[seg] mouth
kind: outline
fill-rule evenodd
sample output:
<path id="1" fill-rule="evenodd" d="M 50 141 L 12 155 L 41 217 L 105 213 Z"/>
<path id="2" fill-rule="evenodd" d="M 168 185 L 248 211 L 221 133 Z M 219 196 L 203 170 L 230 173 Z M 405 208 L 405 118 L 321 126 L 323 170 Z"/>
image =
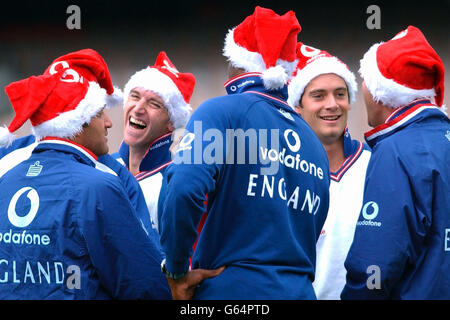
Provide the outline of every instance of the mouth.
<path id="1" fill-rule="evenodd" d="M 327 121 L 334 121 L 338 120 L 341 116 L 342 115 L 331 115 L 327 116 L 319 116 L 320 119 Z"/>
<path id="2" fill-rule="evenodd" d="M 144 122 L 140 120 L 136 119 L 131 116 L 129 118 L 129 124 L 131 127 L 136 129 L 141 130 L 145 129 L 147 126 L 148 125 Z"/>

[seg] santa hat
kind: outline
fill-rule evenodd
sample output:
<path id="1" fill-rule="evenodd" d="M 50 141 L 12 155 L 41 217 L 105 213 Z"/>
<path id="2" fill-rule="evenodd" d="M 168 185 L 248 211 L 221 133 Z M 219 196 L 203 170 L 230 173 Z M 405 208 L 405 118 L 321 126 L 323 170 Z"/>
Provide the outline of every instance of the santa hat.
<path id="1" fill-rule="evenodd" d="M 180 73 L 170 60 L 165 52 L 161 51 L 157 57 L 155 64 L 137 72 L 131 77 L 125 86 L 124 93 L 126 99 L 133 88 L 140 87 L 158 94 L 162 99 L 168 111 L 170 119 L 175 129 L 185 126 L 189 118 L 192 109 L 189 102 L 193 92 L 196 80 L 193 74 L 189 73 Z"/>
<path id="2" fill-rule="evenodd" d="M 0 146 L 9 146 L 15 138 L 14 132 L 22 126 L 29 119 L 32 126 L 32 131 L 38 140 L 47 136 L 53 136 L 63 138 L 72 138 L 82 131 L 82 126 L 87 123 L 105 107 L 122 104 L 122 95 L 120 90 L 113 87 L 108 68 L 103 58 L 95 51 L 91 49 L 85 49 L 67 54 L 56 59 L 52 63 L 45 71 L 43 75 L 30 77 L 26 79 L 14 82 L 4 88 L 15 112 L 15 116 L 8 127 L 0 128 Z"/>
<path id="3" fill-rule="evenodd" d="M 297 51 L 298 65 L 293 77 L 288 86 L 288 104 L 292 107 L 297 106 L 302 96 L 307 85 L 315 78 L 320 75 L 332 73 L 338 75 L 345 81 L 349 93 L 350 103 L 354 103 L 357 91 L 357 85 L 355 76 L 343 62 L 336 57 L 331 55 L 325 51 L 311 47 L 299 42 L 297 45 Z"/>
<path id="4" fill-rule="evenodd" d="M 366 52 L 362 60 L 359 72 L 374 100 L 392 108 L 400 107 L 408 104 L 414 100 L 421 98 L 429 98 L 434 97 L 437 105 L 442 106 L 444 94 L 444 76 L 445 70 L 441 59 L 429 44 L 420 30 L 413 26 L 409 26 L 407 29 L 400 32 L 389 41 L 375 44 Z"/>
<path id="5" fill-rule="evenodd" d="M 247 72 L 261 72 L 264 85 L 266 89 L 277 89 L 282 87 L 287 83 L 295 69 L 297 64 L 295 52 L 295 48 L 297 41 L 297 35 L 301 30 L 299 23 L 293 11 L 290 11 L 281 16 L 277 15 L 274 11 L 257 6 L 252 15 L 247 17 L 242 23 L 229 31 L 225 39 L 225 43 L 223 53 L 235 68 L 239 68 L 243 69 Z"/>

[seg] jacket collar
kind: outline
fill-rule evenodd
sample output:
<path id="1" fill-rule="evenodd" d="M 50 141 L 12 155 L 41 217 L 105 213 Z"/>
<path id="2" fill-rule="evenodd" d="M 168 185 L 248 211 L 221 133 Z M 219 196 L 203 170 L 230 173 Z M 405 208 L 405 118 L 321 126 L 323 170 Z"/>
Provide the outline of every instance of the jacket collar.
<path id="1" fill-rule="evenodd" d="M 167 133 L 155 139 L 150 145 L 140 164 L 139 172 L 135 177 L 140 180 L 166 167 L 172 162 L 170 150 L 169 150 L 171 143 L 171 133 Z M 118 152 L 119 153 L 127 168 L 129 168 L 129 147 L 126 143 L 122 142 Z"/>
<path id="2" fill-rule="evenodd" d="M 369 131 L 364 134 L 366 142 L 368 143 L 371 148 L 378 142 L 410 125 L 410 124 L 418 121 L 430 115 L 430 114 L 443 115 L 437 106 L 427 99 L 420 99 L 422 100 L 417 100 L 406 106 L 395 109 L 386 120 L 385 123 L 378 126 Z"/>
<path id="3" fill-rule="evenodd" d="M 281 88 L 277 90 L 268 90 L 264 87 L 262 79 L 261 80 L 262 73 L 258 72 L 247 72 L 234 77 L 225 82 L 224 86 L 226 90 L 228 95 L 248 92 L 250 91 L 262 93 L 276 98 L 286 103 L 288 95 L 287 87 L 286 85 Z"/>
<path id="4" fill-rule="evenodd" d="M 47 150 L 55 150 L 74 154 L 79 161 L 86 164 L 94 167 L 97 162 L 98 157 L 85 147 L 78 144 L 72 141 L 66 139 L 54 137 L 47 137 L 39 141 L 33 153 L 42 151 Z"/>
<path id="5" fill-rule="evenodd" d="M 363 143 L 357 140 L 353 140 L 350 135 L 347 127 L 344 133 L 344 151 L 345 159 L 340 168 L 335 172 L 330 172 L 330 178 L 335 181 L 339 182 L 342 177 L 345 173 L 359 157 L 364 149 L 368 147 L 363 144 Z"/>

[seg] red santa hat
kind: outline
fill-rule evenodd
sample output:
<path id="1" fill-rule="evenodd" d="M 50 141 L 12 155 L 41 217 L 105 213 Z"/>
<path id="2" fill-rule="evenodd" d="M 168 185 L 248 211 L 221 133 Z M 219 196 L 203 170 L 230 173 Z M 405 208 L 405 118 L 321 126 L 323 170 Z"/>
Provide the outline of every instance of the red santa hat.
<path id="1" fill-rule="evenodd" d="M 229 31 L 225 39 L 225 43 L 223 53 L 228 59 L 234 67 L 243 69 L 247 72 L 261 72 L 264 85 L 266 89 L 277 89 L 282 87 L 287 83 L 295 69 L 297 64 L 295 52 L 295 48 L 297 41 L 297 35 L 301 30 L 299 23 L 293 11 L 290 11 L 281 16 L 271 10 L 257 6 L 252 15 L 247 17 L 242 23 Z"/>
<path id="2" fill-rule="evenodd" d="M 192 109 L 189 102 L 193 92 L 196 80 L 193 74 L 189 73 L 180 73 L 170 60 L 165 52 L 161 51 L 158 55 L 155 64 L 137 72 L 131 77 L 125 86 L 124 91 L 125 98 L 128 98 L 130 92 L 133 88 L 140 87 L 158 94 L 164 102 L 169 114 L 170 120 L 176 129 L 185 126 L 189 118 Z"/>
<path id="3" fill-rule="evenodd" d="M 4 88 L 15 112 L 15 116 L 8 127 L 0 128 L 0 146 L 9 146 L 15 138 L 13 133 L 23 125 L 29 119 L 32 126 L 32 131 L 38 140 L 47 136 L 53 136 L 63 138 L 72 138 L 82 131 L 82 126 L 87 123 L 105 107 L 109 107 L 122 104 L 122 94 L 120 90 L 113 87 L 108 68 L 103 58 L 95 51 L 91 49 L 85 49 L 67 54 L 55 59 L 45 71 L 43 75 L 30 77 L 26 79 L 14 82 Z"/>
<path id="4" fill-rule="evenodd" d="M 430 45 L 421 31 L 417 28 L 413 26 L 408 26 L 408 28 L 400 32 L 389 41 L 375 44 L 366 52 L 362 60 L 359 72 L 375 101 L 380 102 L 387 106 L 394 108 L 400 107 L 408 104 L 414 100 L 421 98 L 429 98 L 434 97 L 437 105 L 442 106 L 444 94 L 444 76 L 445 70 L 441 59 Z"/>
<path id="5" fill-rule="evenodd" d="M 334 56 L 325 51 L 311 47 L 299 42 L 297 45 L 297 51 L 298 65 L 293 77 L 288 86 L 288 104 L 292 107 L 297 106 L 303 94 L 306 87 L 309 83 L 311 81 L 319 75 L 332 73 L 338 75 L 345 81 L 349 93 L 350 103 L 354 103 L 357 91 L 357 85 L 355 76 L 349 69 L 346 64 Z"/>

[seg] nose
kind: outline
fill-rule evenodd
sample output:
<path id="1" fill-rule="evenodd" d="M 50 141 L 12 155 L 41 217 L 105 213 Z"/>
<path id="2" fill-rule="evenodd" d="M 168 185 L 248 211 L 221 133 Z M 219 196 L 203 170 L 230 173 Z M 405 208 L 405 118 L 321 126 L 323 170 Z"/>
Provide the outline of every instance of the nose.
<path id="1" fill-rule="evenodd" d="M 135 103 L 134 111 L 135 110 L 137 112 L 142 112 L 145 108 L 145 103 L 146 103 L 145 99 L 141 99 Z"/>
<path id="2" fill-rule="evenodd" d="M 104 112 L 103 115 L 104 124 L 105 128 L 109 129 L 110 128 L 113 126 L 112 122 L 109 116 Z"/>
<path id="3" fill-rule="evenodd" d="M 338 104 L 336 99 L 334 95 L 330 94 L 329 96 L 328 94 L 326 101 L 325 106 L 327 109 L 331 109 L 338 108 Z"/>

